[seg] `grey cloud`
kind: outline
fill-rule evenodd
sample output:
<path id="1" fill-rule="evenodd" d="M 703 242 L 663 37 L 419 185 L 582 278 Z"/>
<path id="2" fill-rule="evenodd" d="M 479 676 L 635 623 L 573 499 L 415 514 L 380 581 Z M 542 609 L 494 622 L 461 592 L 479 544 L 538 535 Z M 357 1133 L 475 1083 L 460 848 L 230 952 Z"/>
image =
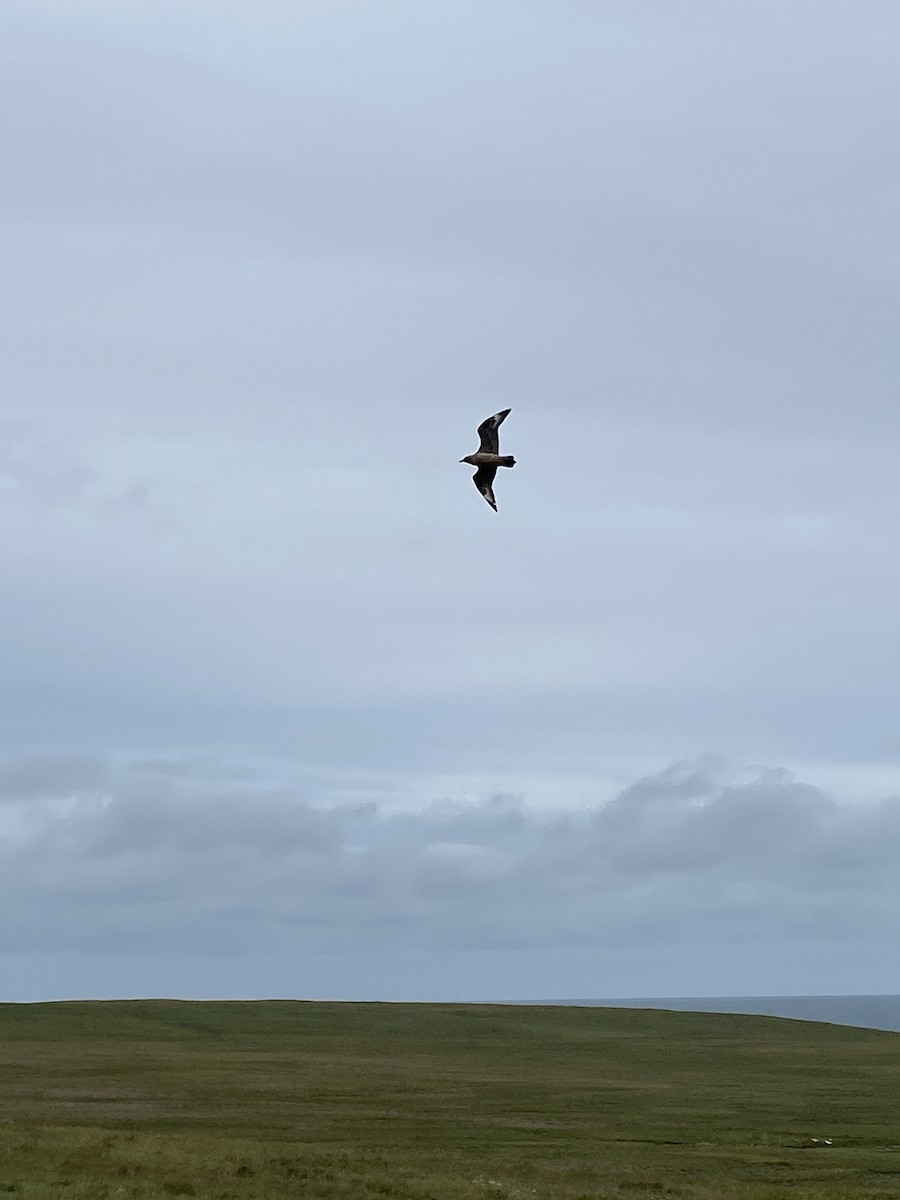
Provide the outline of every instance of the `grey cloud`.
<path id="1" fill-rule="evenodd" d="M 714 759 L 676 766 L 630 786 L 609 802 L 586 811 L 547 812 L 505 796 L 470 804 L 443 802 L 398 815 L 368 804 L 314 805 L 288 791 L 215 790 L 174 778 L 135 787 L 121 768 L 117 785 L 104 798 L 91 793 L 72 803 L 73 786 L 58 789 L 69 802 L 5 844 L 4 946 L 115 948 L 133 936 L 138 945 L 238 953 L 251 944 L 303 951 L 385 949 L 572 946 L 784 940 L 797 936 L 839 941 L 859 937 L 890 939 L 900 905 L 900 892 L 886 847 L 900 844 L 900 801 L 891 799 L 844 805 L 815 788 L 765 772 L 741 780 Z"/>
<path id="2" fill-rule="evenodd" d="M 658 777 L 643 780 L 627 789 L 596 816 L 595 835 L 613 850 L 619 862 L 637 869 L 655 867 L 671 871 L 689 871 L 742 860 L 764 870 L 767 863 L 793 857 L 814 837 L 827 828 L 836 808 L 835 802 L 820 790 L 809 785 L 771 778 L 737 785 L 713 787 L 710 782 L 716 778 L 715 759 L 688 766 L 676 765 Z"/>
<path id="3" fill-rule="evenodd" d="M 47 439 L 43 444 L 33 438 L 33 431 L 18 425 L 12 425 L 0 431 L 0 496 L 7 505 L 17 501 L 28 507 L 52 506 L 69 504 L 80 499 L 96 482 L 96 472 L 71 457 Z"/>
<path id="4" fill-rule="evenodd" d="M 39 799 L 59 799 L 87 792 L 96 793 L 106 785 L 110 776 L 107 764 L 96 758 L 75 755 L 42 754 L 15 759 L 0 766 L 0 800 L 15 801 L 27 801 Z"/>
<path id="5" fill-rule="evenodd" d="M 110 516 L 142 513 L 153 507 L 151 484 L 126 468 L 124 475 L 90 460 L 99 458 L 96 449 L 78 444 L 79 438 L 61 438 L 58 430 L 43 427 L 33 419 L 24 419 L 0 425 L 0 497 L 7 511 L 19 508 L 34 514 L 85 509 L 89 515 Z"/>

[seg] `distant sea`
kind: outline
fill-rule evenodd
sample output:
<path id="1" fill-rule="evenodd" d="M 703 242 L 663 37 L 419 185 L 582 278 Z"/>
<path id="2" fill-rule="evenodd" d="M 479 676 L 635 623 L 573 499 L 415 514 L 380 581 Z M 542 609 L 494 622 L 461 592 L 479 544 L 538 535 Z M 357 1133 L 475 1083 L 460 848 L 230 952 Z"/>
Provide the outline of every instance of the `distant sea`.
<path id="1" fill-rule="evenodd" d="M 588 999 L 561 999 L 542 1003 L 563 1005 L 662 1009 L 688 1011 L 766 1015 L 900 1032 L 900 995 L 860 995 L 856 996 L 776 996 Z"/>

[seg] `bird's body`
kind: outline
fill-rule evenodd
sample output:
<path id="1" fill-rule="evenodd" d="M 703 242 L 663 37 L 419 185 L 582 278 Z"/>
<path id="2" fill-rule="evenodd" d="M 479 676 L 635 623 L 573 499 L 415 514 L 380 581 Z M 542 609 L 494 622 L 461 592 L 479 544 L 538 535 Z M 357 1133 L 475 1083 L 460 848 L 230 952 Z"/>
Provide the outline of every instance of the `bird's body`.
<path id="1" fill-rule="evenodd" d="M 501 466 L 512 468 L 515 464 L 515 458 L 510 455 L 499 455 L 499 427 L 512 409 L 506 409 L 486 419 L 478 428 L 480 443 L 479 450 L 459 461 L 478 467 L 472 479 L 477 489 L 492 508 L 497 512 L 497 507 L 493 491 L 493 484 L 497 468 Z"/>

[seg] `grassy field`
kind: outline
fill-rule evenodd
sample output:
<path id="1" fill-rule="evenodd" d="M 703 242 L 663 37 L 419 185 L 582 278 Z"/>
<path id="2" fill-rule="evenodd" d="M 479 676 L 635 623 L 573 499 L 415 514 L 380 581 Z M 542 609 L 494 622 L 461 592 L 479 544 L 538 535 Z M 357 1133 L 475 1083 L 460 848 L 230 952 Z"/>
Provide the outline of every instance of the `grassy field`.
<path id="1" fill-rule="evenodd" d="M 191 1196 L 204 1200 L 392 1198 L 396 1200 L 598 1200 L 649 1197 L 758 1200 L 900 1196 L 900 1035 L 769 1018 L 637 1010 L 441 1005 L 143 1001 L 0 1005 L 0 1198 L 83 1200 Z"/>

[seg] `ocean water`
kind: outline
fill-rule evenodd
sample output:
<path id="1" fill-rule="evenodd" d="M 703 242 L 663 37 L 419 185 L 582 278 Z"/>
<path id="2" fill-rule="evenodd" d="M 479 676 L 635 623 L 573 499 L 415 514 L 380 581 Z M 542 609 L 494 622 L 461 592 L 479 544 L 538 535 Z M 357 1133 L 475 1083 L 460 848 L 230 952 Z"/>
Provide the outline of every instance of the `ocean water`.
<path id="1" fill-rule="evenodd" d="M 774 1016 L 900 1032 L 900 996 L 894 995 L 854 996 L 783 996 L 574 999 L 544 1002 L 566 1005 L 664 1009 L 686 1011 L 732 1013 Z"/>

